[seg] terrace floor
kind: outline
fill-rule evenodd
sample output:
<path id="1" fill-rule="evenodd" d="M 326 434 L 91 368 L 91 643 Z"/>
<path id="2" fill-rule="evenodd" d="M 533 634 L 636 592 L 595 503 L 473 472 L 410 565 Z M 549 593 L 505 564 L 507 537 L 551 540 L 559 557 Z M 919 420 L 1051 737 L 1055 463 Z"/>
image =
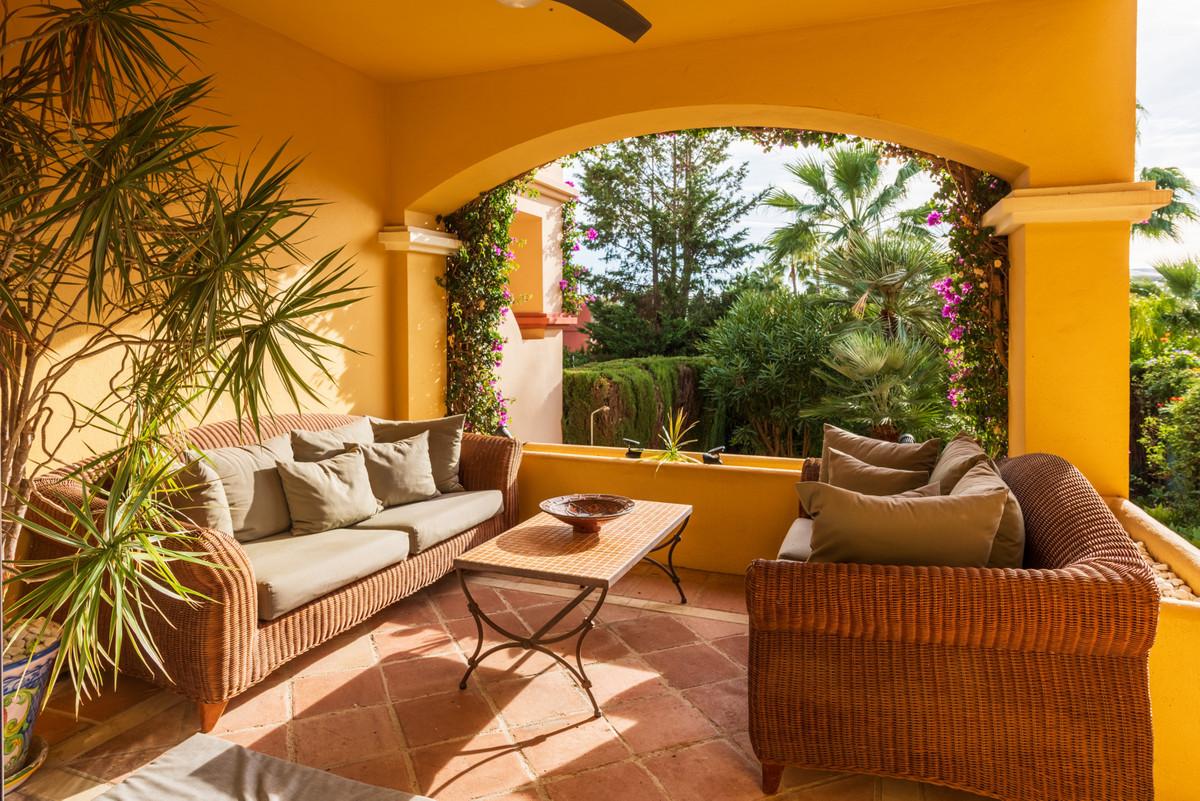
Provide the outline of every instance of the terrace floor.
<path id="1" fill-rule="evenodd" d="M 622 580 L 599 615 L 599 626 L 587 639 L 583 656 L 604 716 L 594 720 L 586 697 L 563 668 L 544 655 L 504 651 L 483 663 L 464 692 L 457 685 L 477 636 L 455 579 L 444 580 L 290 664 L 231 704 L 213 734 L 253 749 L 365 782 L 424 794 L 442 801 L 489 799 L 496 801 L 689 801 L 702 798 L 742 801 L 761 798 L 759 774 L 746 729 L 746 621 L 741 577 L 683 571 L 690 604 L 679 606 L 671 583 L 647 565 Z M 50 763 L 19 792 L 7 796 L 22 801 L 87 801 L 198 730 L 192 704 L 136 681 L 123 680 L 118 690 L 85 706 L 76 721 L 68 698 L 55 698 L 39 723 L 39 732 L 54 744 Z M 858 775 L 788 769 L 779 798 L 800 801 L 961 801 L 977 797 L 939 787 Z M 562 606 L 549 586 L 496 581 L 476 594 L 481 606 L 503 624 L 534 626 Z"/>

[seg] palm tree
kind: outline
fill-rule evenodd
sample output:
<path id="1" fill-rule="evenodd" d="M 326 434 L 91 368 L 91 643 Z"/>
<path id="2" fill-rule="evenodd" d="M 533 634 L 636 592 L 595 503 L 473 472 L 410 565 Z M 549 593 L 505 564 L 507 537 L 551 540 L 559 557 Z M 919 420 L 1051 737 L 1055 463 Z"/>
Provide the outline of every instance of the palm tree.
<path id="1" fill-rule="evenodd" d="M 1165 206 L 1152 212 L 1147 220 L 1131 227 L 1133 235 L 1153 239 L 1170 239 L 1178 241 L 1181 237 L 1180 224 L 1200 219 L 1200 214 L 1195 205 L 1185 198 L 1196 196 L 1196 187 L 1178 167 L 1148 167 L 1140 170 L 1140 178 L 1144 181 L 1153 181 L 1158 189 L 1170 189 L 1173 193 L 1173 200 Z"/>
<path id="2" fill-rule="evenodd" d="M 1189 257 L 1176 262 L 1166 261 L 1160 261 L 1154 265 L 1154 269 L 1162 277 L 1164 285 L 1170 294 L 1189 304 L 1193 307 L 1200 305 L 1200 260 L 1195 257 Z"/>
<path id="3" fill-rule="evenodd" d="M 797 253 L 811 253 L 823 245 L 842 245 L 854 237 L 893 227 L 928 236 L 928 230 L 916 222 L 911 213 L 898 212 L 896 207 L 906 196 L 908 182 L 922 170 L 920 164 L 914 161 L 905 162 L 894 179 L 888 183 L 883 177 L 882 154 L 877 147 L 862 143 L 835 148 L 826 158 L 811 158 L 788 165 L 787 170 L 801 185 L 805 195 L 800 196 L 779 188 L 772 189 L 763 200 L 764 204 L 785 211 L 794 217 L 791 222 L 777 229 L 767 240 L 774 258 L 780 260 Z"/>
<path id="4" fill-rule="evenodd" d="M 932 241 L 897 231 L 886 231 L 870 235 L 856 234 L 847 241 L 847 247 L 831 250 L 821 262 L 821 272 L 826 283 L 845 292 L 831 297 L 832 304 L 849 306 L 853 318 L 878 323 L 885 338 L 894 340 L 904 332 L 919 334 L 932 341 L 940 341 L 944 335 L 943 319 L 938 312 L 938 302 L 930 285 L 947 270 L 946 257 Z"/>

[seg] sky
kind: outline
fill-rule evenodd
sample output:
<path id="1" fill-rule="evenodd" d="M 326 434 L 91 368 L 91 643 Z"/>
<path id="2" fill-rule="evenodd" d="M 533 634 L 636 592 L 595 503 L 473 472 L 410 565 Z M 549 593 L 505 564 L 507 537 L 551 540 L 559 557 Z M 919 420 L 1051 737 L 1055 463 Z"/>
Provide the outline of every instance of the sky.
<path id="1" fill-rule="evenodd" d="M 1137 156 L 1138 166 L 1172 166 L 1181 168 L 1191 180 L 1200 184 L 1200 0 L 1141 0 L 1139 12 L 1138 98 L 1147 111 L 1140 119 L 1140 137 Z M 750 195 L 772 186 L 789 188 L 795 185 L 784 166 L 805 156 L 802 150 L 786 150 L 764 153 L 752 143 L 738 143 L 731 149 L 731 159 L 750 165 L 745 190 Z M 1184 227 L 1181 242 L 1134 239 L 1131 248 L 1131 274 L 1152 275 L 1153 262 L 1200 254 L 1200 221 Z M 744 220 L 753 240 L 760 242 L 785 220 L 786 216 L 770 208 L 758 208 Z M 910 183 L 909 205 L 918 206 L 933 195 L 934 184 L 922 175 Z M 580 261 L 593 269 L 604 269 L 596 254 L 584 252 Z"/>

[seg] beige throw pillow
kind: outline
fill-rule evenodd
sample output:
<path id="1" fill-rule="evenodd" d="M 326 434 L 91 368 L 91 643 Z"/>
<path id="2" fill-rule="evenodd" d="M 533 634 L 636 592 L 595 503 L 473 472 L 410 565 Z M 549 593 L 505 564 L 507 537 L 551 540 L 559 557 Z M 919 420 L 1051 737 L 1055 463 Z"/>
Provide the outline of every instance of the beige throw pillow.
<path id="1" fill-rule="evenodd" d="M 1001 490 L 975 495 L 921 497 L 868 496 L 820 482 L 802 482 L 796 487 L 802 501 L 813 519 L 812 552 L 809 562 L 839 562 L 928 566 L 965 566 L 984 567 L 987 563 L 1007 495 Z"/>
<path id="2" fill-rule="evenodd" d="M 828 456 L 831 449 L 837 449 L 871 465 L 894 469 L 931 471 L 936 464 L 941 442 L 935 439 L 913 444 L 897 443 L 860 436 L 825 423 L 819 480 L 825 482 L 829 480 Z"/>
<path id="3" fill-rule="evenodd" d="M 390 421 L 370 418 L 375 442 L 393 442 L 410 438 L 424 431 L 429 432 L 429 451 L 433 473 L 438 490 L 443 493 L 464 491 L 459 475 L 461 447 L 465 418 L 463 414 L 438 419 L 414 421 Z"/>
<path id="4" fill-rule="evenodd" d="M 947 444 L 932 471 L 930 479 L 940 485 L 940 494 L 948 495 L 966 473 L 979 463 L 986 461 L 988 457 L 976 440 L 964 434 L 960 434 Z"/>
<path id="5" fill-rule="evenodd" d="M 347 449 L 356 450 L 363 454 L 373 494 L 385 507 L 391 507 L 428 499 L 440 494 L 434 479 L 429 453 L 429 432 L 425 431 L 413 437 L 395 442 L 365 444 L 346 444 Z"/>
<path id="6" fill-rule="evenodd" d="M 369 419 L 365 417 L 361 417 L 346 425 L 335 428 L 318 431 L 294 430 L 290 432 L 290 439 L 295 461 L 310 462 L 323 460 L 345 452 L 346 443 L 367 444 L 374 442 L 373 432 Z"/>
<path id="7" fill-rule="evenodd" d="M 1023 568 L 1025 541 L 1025 529 L 1022 511 L 1018 501 L 989 460 L 975 465 L 960 479 L 951 492 L 951 496 L 966 496 L 992 492 L 1002 489 L 1006 492 L 1006 500 L 987 566 L 999 568 Z"/>
<path id="8" fill-rule="evenodd" d="M 217 471 L 201 454 L 191 453 L 186 463 L 180 462 L 175 477 L 178 488 L 169 493 L 167 500 L 181 518 L 201 528 L 215 530 L 232 537 L 234 533 L 232 517 L 225 489 Z"/>
<path id="9" fill-rule="evenodd" d="M 260 445 L 250 445 L 213 449 L 204 453 L 220 477 L 229 506 L 234 537 L 239 541 L 251 541 L 288 530 L 292 526 L 287 503 L 276 466 L 278 461 L 291 461 L 292 455 L 289 439 L 285 436 L 272 438 Z"/>
<path id="10" fill-rule="evenodd" d="M 363 454 L 353 450 L 318 462 L 279 462 L 278 469 L 292 519 L 292 535 L 312 534 L 352 525 L 373 516 L 382 508 L 372 492 Z"/>
<path id="11" fill-rule="evenodd" d="M 929 471 L 893 469 L 871 465 L 839 450 L 830 448 L 829 453 L 829 483 L 838 487 L 869 495 L 893 495 L 922 487 L 931 481 Z"/>

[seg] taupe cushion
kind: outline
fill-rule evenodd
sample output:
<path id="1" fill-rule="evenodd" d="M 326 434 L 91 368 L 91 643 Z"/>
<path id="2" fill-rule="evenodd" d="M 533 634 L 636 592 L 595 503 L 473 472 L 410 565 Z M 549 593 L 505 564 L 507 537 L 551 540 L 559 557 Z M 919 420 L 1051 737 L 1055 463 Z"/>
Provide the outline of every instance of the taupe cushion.
<path id="1" fill-rule="evenodd" d="M 424 431 L 429 431 L 429 450 L 433 473 L 438 490 L 444 493 L 459 492 L 464 489 L 459 479 L 461 446 L 465 419 L 463 414 L 438 419 L 414 421 L 390 421 L 371 418 L 375 442 L 393 442 L 410 438 Z"/>
<path id="2" fill-rule="evenodd" d="M 873 466 L 897 469 L 931 471 L 937 461 L 941 442 L 935 439 L 913 444 L 897 443 L 860 436 L 825 423 L 819 479 L 828 482 L 828 458 L 830 449 L 837 449 Z"/>
<path id="3" fill-rule="evenodd" d="M 948 495 L 967 472 L 976 465 L 987 460 L 988 456 L 974 439 L 964 434 L 960 434 L 946 445 L 931 474 L 931 480 L 939 484 L 941 494 Z"/>
<path id="4" fill-rule="evenodd" d="M 179 489 L 168 493 L 168 501 L 180 517 L 201 528 L 212 529 L 233 537 L 233 523 L 225 488 L 215 468 L 201 454 L 192 454 L 186 463 L 180 462 L 174 477 Z"/>
<path id="5" fill-rule="evenodd" d="M 205 455 L 219 476 L 225 491 L 231 515 L 233 534 L 238 541 L 245 542 L 286 531 L 292 526 L 286 501 L 276 464 L 281 461 L 290 461 L 292 457 L 289 439 L 284 436 L 268 440 L 260 445 L 246 445 L 205 451 Z"/>
<path id="6" fill-rule="evenodd" d="M 344 453 L 318 462 L 279 462 L 278 467 L 292 521 L 292 535 L 311 534 L 349 526 L 368 518 L 382 508 L 372 492 L 363 454 L 356 451 Z"/>
<path id="7" fill-rule="evenodd" d="M 985 567 L 1005 504 L 1006 492 L 999 489 L 982 494 L 923 497 L 868 496 L 823 483 L 810 481 L 797 484 L 797 490 L 813 522 L 811 562 L 842 562 L 882 564 Z"/>
<path id="8" fill-rule="evenodd" d="M 428 499 L 439 495 L 429 457 L 428 432 L 422 432 L 416 436 L 395 442 L 375 443 L 364 445 L 347 445 L 363 454 L 373 493 L 385 508 Z"/>
<path id="9" fill-rule="evenodd" d="M 361 417 L 348 424 L 340 427 L 318 431 L 294 430 L 290 432 L 290 441 L 295 461 L 311 462 L 326 459 L 345 452 L 347 443 L 360 444 L 368 444 L 374 441 L 372 427 L 367 417 Z"/>
<path id="10" fill-rule="evenodd" d="M 789 529 L 778 552 L 777 559 L 781 559 L 797 561 L 807 561 L 812 551 L 812 520 L 808 518 L 797 518 Z"/>
<path id="11" fill-rule="evenodd" d="M 484 522 L 502 512 L 504 505 L 502 492 L 494 490 L 483 490 L 442 494 L 433 499 L 386 509 L 353 527 L 357 529 L 393 529 L 407 531 L 412 537 L 411 552 L 416 554 Z"/>
<path id="12" fill-rule="evenodd" d="M 1022 568 L 1025 543 L 1025 528 L 1022 510 L 1017 499 L 1000 476 L 990 461 L 984 461 L 971 468 L 953 488 L 951 495 L 971 495 L 996 491 L 1002 487 L 1008 494 L 987 564 L 988 567 L 1007 568 Z"/>
<path id="13" fill-rule="evenodd" d="M 259 619 L 273 619 L 344 586 L 404 560 L 409 555 L 410 539 L 408 532 L 396 531 L 339 528 L 334 530 L 301 536 L 282 534 L 242 545 L 253 568 L 257 590 Z"/>
<path id="14" fill-rule="evenodd" d="M 908 470 L 880 467 L 869 464 L 839 450 L 832 448 L 828 451 L 829 469 L 829 484 L 869 495 L 894 495 L 924 486 L 930 481 L 930 472 L 922 470 Z"/>

